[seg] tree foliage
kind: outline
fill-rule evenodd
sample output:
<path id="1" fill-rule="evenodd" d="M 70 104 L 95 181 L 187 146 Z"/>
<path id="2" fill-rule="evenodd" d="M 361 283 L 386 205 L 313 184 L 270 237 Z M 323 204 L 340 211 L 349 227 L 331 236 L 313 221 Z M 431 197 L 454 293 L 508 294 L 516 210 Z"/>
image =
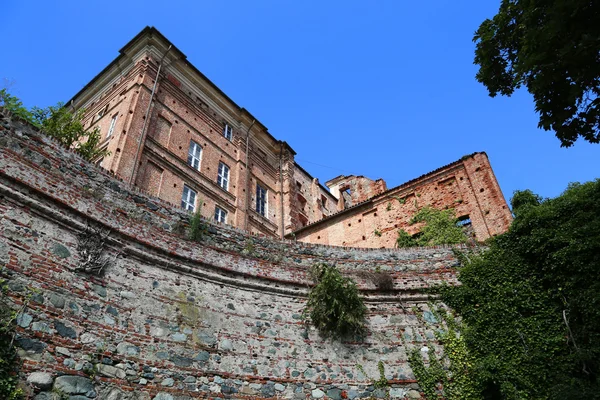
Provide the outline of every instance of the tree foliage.
<path id="1" fill-rule="evenodd" d="M 109 155 L 108 150 L 99 148 L 101 137 L 98 127 L 87 131 L 83 125 L 84 110 L 80 110 L 72 113 L 65 108 L 62 103 L 44 108 L 35 107 L 30 110 L 24 107 L 21 101 L 17 98 L 9 94 L 5 88 L 0 91 L 0 106 L 2 106 L 16 116 L 28 122 L 37 127 L 47 135 L 57 140 L 64 146 L 68 148 L 72 148 L 84 158 L 88 160 L 93 161 Z"/>
<path id="2" fill-rule="evenodd" d="M 336 267 L 322 263 L 317 263 L 311 269 L 311 276 L 315 284 L 311 289 L 304 313 L 304 318 L 309 317 L 312 323 L 324 337 L 331 337 L 337 339 L 350 338 L 364 335 L 365 331 L 366 306 L 365 306 L 354 281 L 350 278 L 344 277 Z"/>
<path id="3" fill-rule="evenodd" d="M 470 256 L 459 272 L 461 286 L 442 288 L 442 299 L 460 314 L 467 327 L 463 332 L 468 349 L 475 360 L 474 366 L 484 399 L 587 399 L 600 398 L 598 375 L 600 367 L 600 180 L 583 184 L 572 184 L 559 198 L 542 200 L 531 193 L 516 193 L 515 198 L 533 199 L 516 208 L 516 217 L 508 232 L 495 238 L 486 252 L 479 256 Z"/>
<path id="4" fill-rule="evenodd" d="M 536 110 L 540 115 L 538 127 L 554 131 L 562 146 L 569 147 L 580 137 L 592 143 L 600 143 L 600 2 L 587 0 L 502 0 L 498 14 L 482 23 L 473 37 L 476 44 L 475 61 L 480 67 L 476 79 L 485 85 L 493 98 L 498 94 L 509 96 L 518 88 L 525 86 L 534 98 Z"/>
<path id="5" fill-rule="evenodd" d="M 428 206 L 419 209 L 409 222 L 411 224 L 423 223 L 420 234 L 415 237 L 412 236 L 402 229 L 399 230 L 396 242 L 396 247 L 431 246 L 436 245 L 465 243 L 467 238 L 462 228 L 457 225 L 457 219 L 455 218 L 453 209 L 441 210 Z"/>

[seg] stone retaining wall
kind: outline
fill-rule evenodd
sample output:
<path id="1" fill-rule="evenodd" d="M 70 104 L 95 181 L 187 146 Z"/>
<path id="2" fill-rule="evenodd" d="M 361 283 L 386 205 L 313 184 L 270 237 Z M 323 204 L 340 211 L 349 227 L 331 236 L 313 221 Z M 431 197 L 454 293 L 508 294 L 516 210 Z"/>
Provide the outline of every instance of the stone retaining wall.
<path id="1" fill-rule="evenodd" d="M 455 259 L 450 248 L 394 249 L 365 250 L 313 245 L 250 236 L 229 227 L 210 224 L 201 243 L 188 241 L 180 235 L 190 215 L 176 207 L 135 191 L 20 121 L 10 120 L 0 112 L 0 261 L 15 307 L 25 306 L 18 319 L 18 343 L 23 364 L 23 378 L 27 378 L 37 399 L 49 399 L 61 392 L 73 399 L 171 399 L 219 397 L 232 398 L 354 398 L 363 397 L 421 398 L 407 359 L 408 350 L 426 345 L 438 351 L 434 338 L 437 323 L 429 309 L 423 289 L 442 282 L 455 283 Z M 342 343 L 323 340 L 315 331 L 304 326 L 301 316 L 310 283 L 307 269 L 316 262 L 333 263 L 356 280 L 368 305 L 368 335 L 364 341 Z M 103 256 L 108 262 L 102 278 L 78 271 L 82 260 L 81 235 L 107 235 Z M 382 361 L 390 387 L 375 389 L 373 381 L 379 379 L 378 364 Z M 395 289 L 388 291 L 379 290 L 377 276 L 390 275 Z"/>

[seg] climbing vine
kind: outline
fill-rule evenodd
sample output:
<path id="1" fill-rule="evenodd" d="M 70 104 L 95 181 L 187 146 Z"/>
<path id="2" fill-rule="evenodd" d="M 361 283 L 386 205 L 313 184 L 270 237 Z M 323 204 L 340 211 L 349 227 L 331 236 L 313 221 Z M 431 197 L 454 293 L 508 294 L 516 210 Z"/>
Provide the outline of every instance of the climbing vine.
<path id="1" fill-rule="evenodd" d="M 367 379 L 371 381 L 375 389 L 382 389 L 386 391 L 386 398 L 389 398 L 389 382 L 385 375 L 385 367 L 384 362 L 380 360 L 378 364 L 379 379 L 375 379 L 369 376 L 366 372 L 361 364 L 357 364 L 357 368 Z"/>
<path id="2" fill-rule="evenodd" d="M 396 242 L 397 247 L 429 246 L 436 245 L 466 243 L 467 237 L 461 227 L 457 225 L 457 219 L 455 218 L 453 209 L 439 210 L 430 206 L 426 206 L 418 210 L 414 216 L 409 220 L 411 225 L 419 223 L 423 223 L 419 234 L 413 237 L 401 228 L 398 232 L 398 236 Z"/>
<path id="3" fill-rule="evenodd" d="M 14 347 L 15 333 L 15 324 L 17 319 L 18 313 L 9 305 L 9 301 L 6 295 L 6 280 L 1 277 L 2 269 L 0 269 L 0 398 L 10 400 L 16 400 L 24 398 L 24 393 L 22 389 L 18 387 L 18 358 Z"/>
<path id="4" fill-rule="evenodd" d="M 443 348 L 443 353 L 436 354 L 431 345 L 426 346 L 428 356 L 427 365 L 420 348 L 413 349 L 409 356 L 409 362 L 422 390 L 428 400 L 437 399 L 441 397 L 450 400 L 475 400 L 482 399 L 481 391 L 473 371 L 474 359 L 467 348 L 462 331 L 466 328 L 452 314 L 437 306 L 430 305 L 433 314 L 440 325 L 436 332 L 436 337 Z M 421 318 L 422 322 L 426 322 Z"/>
<path id="5" fill-rule="evenodd" d="M 337 339 L 357 337 L 362 337 L 366 330 L 365 324 L 366 308 L 354 281 L 350 278 L 344 277 L 336 267 L 323 263 L 318 263 L 311 267 L 310 274 L 315 284 L 310 291 L 307 304 L 303 314 L 305 321 L 309 320 L 319 331 L 322 336 Z"/>
<path id="6" fill-rule="evenodd" d="M 454 287 L 446 286 L 440 289 L 441 299 L 461 316 L 465 329 L 461 329 L 460 340 L 468 350 L 468 364 L 472 365 L 470 375 L 477 381 L 484 399 L 596 399 L 600 397 L 600 220 L 600 180 L 584 184 L 571 184 L 561 196 L 553 199 L 542 199 L 529 191 L 517 192 L 511 201 L 515 218 L 508 232 L 489 242 L 489 249 L 479 254 L 463 254 L 458 275 L 461 285 Z"/>

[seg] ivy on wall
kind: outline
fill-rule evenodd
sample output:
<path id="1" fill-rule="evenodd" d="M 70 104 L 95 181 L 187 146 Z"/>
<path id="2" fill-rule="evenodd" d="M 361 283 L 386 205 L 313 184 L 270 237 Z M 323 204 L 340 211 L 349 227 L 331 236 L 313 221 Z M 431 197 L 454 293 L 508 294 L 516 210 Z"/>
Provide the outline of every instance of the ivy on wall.
<path id="1" fill-rule="evenodd" d="M 0 398 L 8 400 L 16 400 L 24 398 L 24 391 L 18 387 L 18 373 L 19 365 L 16 351 L 14 347 L 15 331 L 15 326 L 18 313 L 10 306 L 9 301 L 6 295 L 6 280 L 0 277 Z M 0 273 L 2 272 L 0 267 Z"/>
<path id="2" fill-rule="evenodd" d="M 465 328 L 455 316 L 440 307 L 431 305 L 432 312 L 441 325 L 436 332 L 436 337 L 443 348 L 442 354 L 435 354 L 434 347 L 429 343 L 424 349 L 428 350 L 426 360 L 420 348 L 413 349 L 409 355 L 409 363 L 422 390 L 428 400 L 433 400 L 441 397 L 450 400 L 475 400 L 482 399 L 480 387 L 473 370 L 474 358 L 467 347 L 462 333 Z M 423 324 L 428 323 L 421 317 Z"/>
<path id="3" fill-rule="evenodd" d="M 408 223 L 412 224 L 423 223 L 420 233 L 414 237 L 402 229 L 398 230 L 398 236 L 396 242 L 397 247 L 431 246 L 435 245 L 454 244 L 467 243 L 467 238 L 462 227 L 458 226 L 453 209 L 440 210 L 429 206 L 427 206 L 418 210 Z"/>
<path id="4" fill-rule="evenodd" d="M 481 399 L 598 399 L 600 395 L 600 180 L 583 184 L 571 184 L 562 195 L 554 199 L 543 199 L 528 191 L 515 193 L 512 203 L 515 219 L 507 233 L 497 237 L 489 243 L 489 249 L 480 254 L 463 254 L 459 271 L 460 286 L 453 287 L 445 286 L 439 290 L 443 302 L 453 308 L 462 318 L 460 341 L 453 344 L 444 337 L 445 354 L 453 354 L 452 346 L 459 347 L 465 346 L 468 376 L 472 377 Z"/>

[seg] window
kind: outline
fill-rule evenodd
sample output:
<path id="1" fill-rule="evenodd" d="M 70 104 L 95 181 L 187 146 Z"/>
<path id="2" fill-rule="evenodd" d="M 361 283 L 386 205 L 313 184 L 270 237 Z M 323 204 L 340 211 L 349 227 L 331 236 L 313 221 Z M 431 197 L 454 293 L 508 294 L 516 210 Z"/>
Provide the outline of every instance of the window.
<path id="1" fill-rule="evenodd" d="M 218 177 L 217 182 L 219 186 L 226 190 L 228 190 L 229 177 L 229 167 L 223 163 L 221 162 L 219 163 L 218 172 Z"/>
<path id="2" fill-rule="evenodd" d="M 326 210 L 328 209 L 327 198 L 323 195 L 321 195 L 321 201 L 322 207 L 325 211 Z"/>
<path id="3" fill-rule="evenodd" d="M 200 165 L 202 150 L 201 146 L 195 142 L 191 140 L 190 143 L 188 154 L 188 159 L 187 161 L 189 165 L 193 168 L 197 170 L 200 170 Z"/>
<path id="4" fill-rule="evenodd" d="M 215 213 L 214 218 L 216 222 L 223 223 L 227 223 L 227 211 L 224 210 L 217 206 L 215 208 Z"/>
<path id="5" fill-rule="evenodd" d="M 456 225 L 460 227 L 466 227 L 471 225 L 471 220 L 469 215 L 465 215 L 458 218 L 457 221 Z"/>
<path id="6" fill-rule="evenodd" d="M 195 211 L 195 204 L 197 193 L 186 185 L 184 185 L 182 199 L 181 203 L 181 207 L 192 212 Z"/>
<path id="7" fill-rule="evenodd" d="M 256 212 L 265 217 L 267 216 L 267 189 L 264 188 L 257 184 L 256 189 Z"/>
<path id="8" fill-rule="evenodd" d="M 98 112 L 97 116 L 96 121 L 100 120 L 107 112 L 108 110 L 108 105 L 106 105 L 106 107 Z"/>
<path id="9" fill-rule="evenodd" d="M 111 137 L 114 131 L 118 117 L 118 113 L 114 115 L 113 116 L 111 120 L 108 132 L 106 138 L 107 139 Z"/>
<path id="10" fill-rule="evenodd" d="M 225 124 L 223 132 L 224 137 L 229 140 L 231 141 L 232 139 L 232 127 L 227 124 Z"/>

